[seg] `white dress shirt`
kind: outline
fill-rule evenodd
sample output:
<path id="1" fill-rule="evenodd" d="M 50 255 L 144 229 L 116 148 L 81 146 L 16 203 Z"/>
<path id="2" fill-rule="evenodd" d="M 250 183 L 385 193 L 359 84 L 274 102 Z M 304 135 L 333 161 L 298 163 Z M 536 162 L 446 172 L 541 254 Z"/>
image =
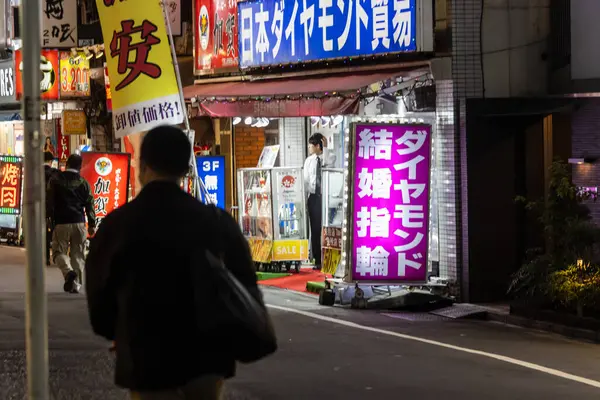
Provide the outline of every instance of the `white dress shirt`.
<path id="1" fill-rule="evenodd" d="M 304 180 L 305 190 L 307 194 L 314 194 L 316 190 L 317 172 L 317 157 L 321 159 L 321 168 L 332 167 L 335 165 L 336 158 L 334 154 L 330 153 L 327 148 L 323 148 L 323 152 L 319 155 L 313 154 L 306 158 L 304 165 Z"/>

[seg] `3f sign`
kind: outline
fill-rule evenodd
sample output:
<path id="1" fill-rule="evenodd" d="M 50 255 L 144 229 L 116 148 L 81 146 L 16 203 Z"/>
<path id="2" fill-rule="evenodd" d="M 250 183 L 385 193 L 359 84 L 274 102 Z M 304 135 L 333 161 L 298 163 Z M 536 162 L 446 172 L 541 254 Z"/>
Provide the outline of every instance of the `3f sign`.
<path id="1" fill-rule="evenodd" d="M 202 163 L 202 167 L 203 171 L 208 172 L 210 172 L 218 170 L 220 162 L 217 160 L 215 161 L 205 161 Z"/>

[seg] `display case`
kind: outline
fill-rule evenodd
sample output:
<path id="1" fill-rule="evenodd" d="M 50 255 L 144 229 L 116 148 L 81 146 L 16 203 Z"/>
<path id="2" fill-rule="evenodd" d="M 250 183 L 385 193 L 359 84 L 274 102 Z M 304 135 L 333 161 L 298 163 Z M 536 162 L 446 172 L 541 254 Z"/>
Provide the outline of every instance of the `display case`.
<path id="1" fill-rule="evenodd" d="M 343 221 L 343 196 L 344 174 L 343 169 L 330 169 L 324 168 L 322 171 L 322 180 L 323 184 L 322 189 L 323 193 L 322 210 L 322 227 L 332 227 L 341 228 Z"/>
<path id="2" fill-rule="evenodd" d="M 342 236 L 342 224 L 344 219 L 343 210 L 344 169 L 330 169 L 326 168 L 322 170 L 322 189 L 323 193 L 322 210 L 322 272 L 329 274 L 335 274 L 341 258 Z"/>
<path id="3" fill-rule="evenodd" d="M 238 170 L 238 186 L 239 222 L 243 232 L 249 242 L 254 261 L 267 269 L 288 269 L 295 268 L 299 270 L 301 262 L 308 258 L 308 247 L 305 196 L 301 167 L 280 167 L 278 168 L 250 168 Z"/>

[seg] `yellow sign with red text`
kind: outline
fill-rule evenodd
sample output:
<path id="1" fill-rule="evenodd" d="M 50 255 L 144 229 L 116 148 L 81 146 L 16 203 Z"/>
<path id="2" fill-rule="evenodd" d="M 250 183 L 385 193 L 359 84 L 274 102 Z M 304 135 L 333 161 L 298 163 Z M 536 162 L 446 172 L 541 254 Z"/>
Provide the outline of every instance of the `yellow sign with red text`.
<path id="1" fill-rule="evenodd" d="M 161 1 L 135 0 L 96 0 L 106 49 L 106 60 L 112 94 L 113 124 L 116 138 L 120 138 L 134 133 L 146 131 L 160 125 L 175 125 L 183 122 L 183 104 L 181 104 L 165 22 Z"/>
<path id="2" fill-rule="evenodd" d="M 308 259 L 308 240 L 279 240 L 273 242 L 272 261 L 303 261 Z"/>
<path id="3" fill-rule="evenodd" d="M 75 57 L 69 52 L 60 52 L 60 59 L 59 63 L 60 73 L 60 97 L 90 97 L 90 63 L 84 53 L 80 53 Z"/>

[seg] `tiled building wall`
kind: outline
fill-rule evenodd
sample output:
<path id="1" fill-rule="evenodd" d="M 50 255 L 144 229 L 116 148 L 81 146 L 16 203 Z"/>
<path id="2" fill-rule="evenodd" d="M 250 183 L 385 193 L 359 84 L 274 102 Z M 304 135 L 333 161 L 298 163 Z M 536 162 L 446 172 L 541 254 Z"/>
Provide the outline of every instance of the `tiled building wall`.
<path id="1" fill-rule="evenodd" d="M 459 269 L 457 249 L 459 241 L 457 228 L 458 216 L 456 210 L 459 199 L 455 177 L 456 163 L 456 150 L 458 143 L 455 136 L 454 123 L 453 84 L 452 80 L 436 80 L 436 110 L 437 118 L 435 144 L 435 162 L 437 170 L 436 181 L 437 185 L 438 239 L 440 277 L 455 281 L 459 280 Z"/>
<path id="2" fill-rule="evenodd" d="M 439 248 L 440 276 L 453 280 L 458 284 L 454 293 L 462 299 L 468 299 L 468 239 L 466 161 L 465 100 L 472 97 L 479 98 L 484 96 L 483 73 L 481 54 L 481 17 L 483 1 L 477 0 L 452 1 L 451 19 L 452 35 L 452 52 L 451 75 L 436 78 L 437 108 L 437 137 L 436 144 L 438 176 Z"/>
<path id="3" fill-rule="evenodd" d="M 265 136 L 264 129 L 260 128 L 256 128 L 240 124 L 235 127 L 234 138 L 234 143 L 235 165 L 236 170 L 240 168 L 251 168 L 256 167 L 265 143 Z"/>

